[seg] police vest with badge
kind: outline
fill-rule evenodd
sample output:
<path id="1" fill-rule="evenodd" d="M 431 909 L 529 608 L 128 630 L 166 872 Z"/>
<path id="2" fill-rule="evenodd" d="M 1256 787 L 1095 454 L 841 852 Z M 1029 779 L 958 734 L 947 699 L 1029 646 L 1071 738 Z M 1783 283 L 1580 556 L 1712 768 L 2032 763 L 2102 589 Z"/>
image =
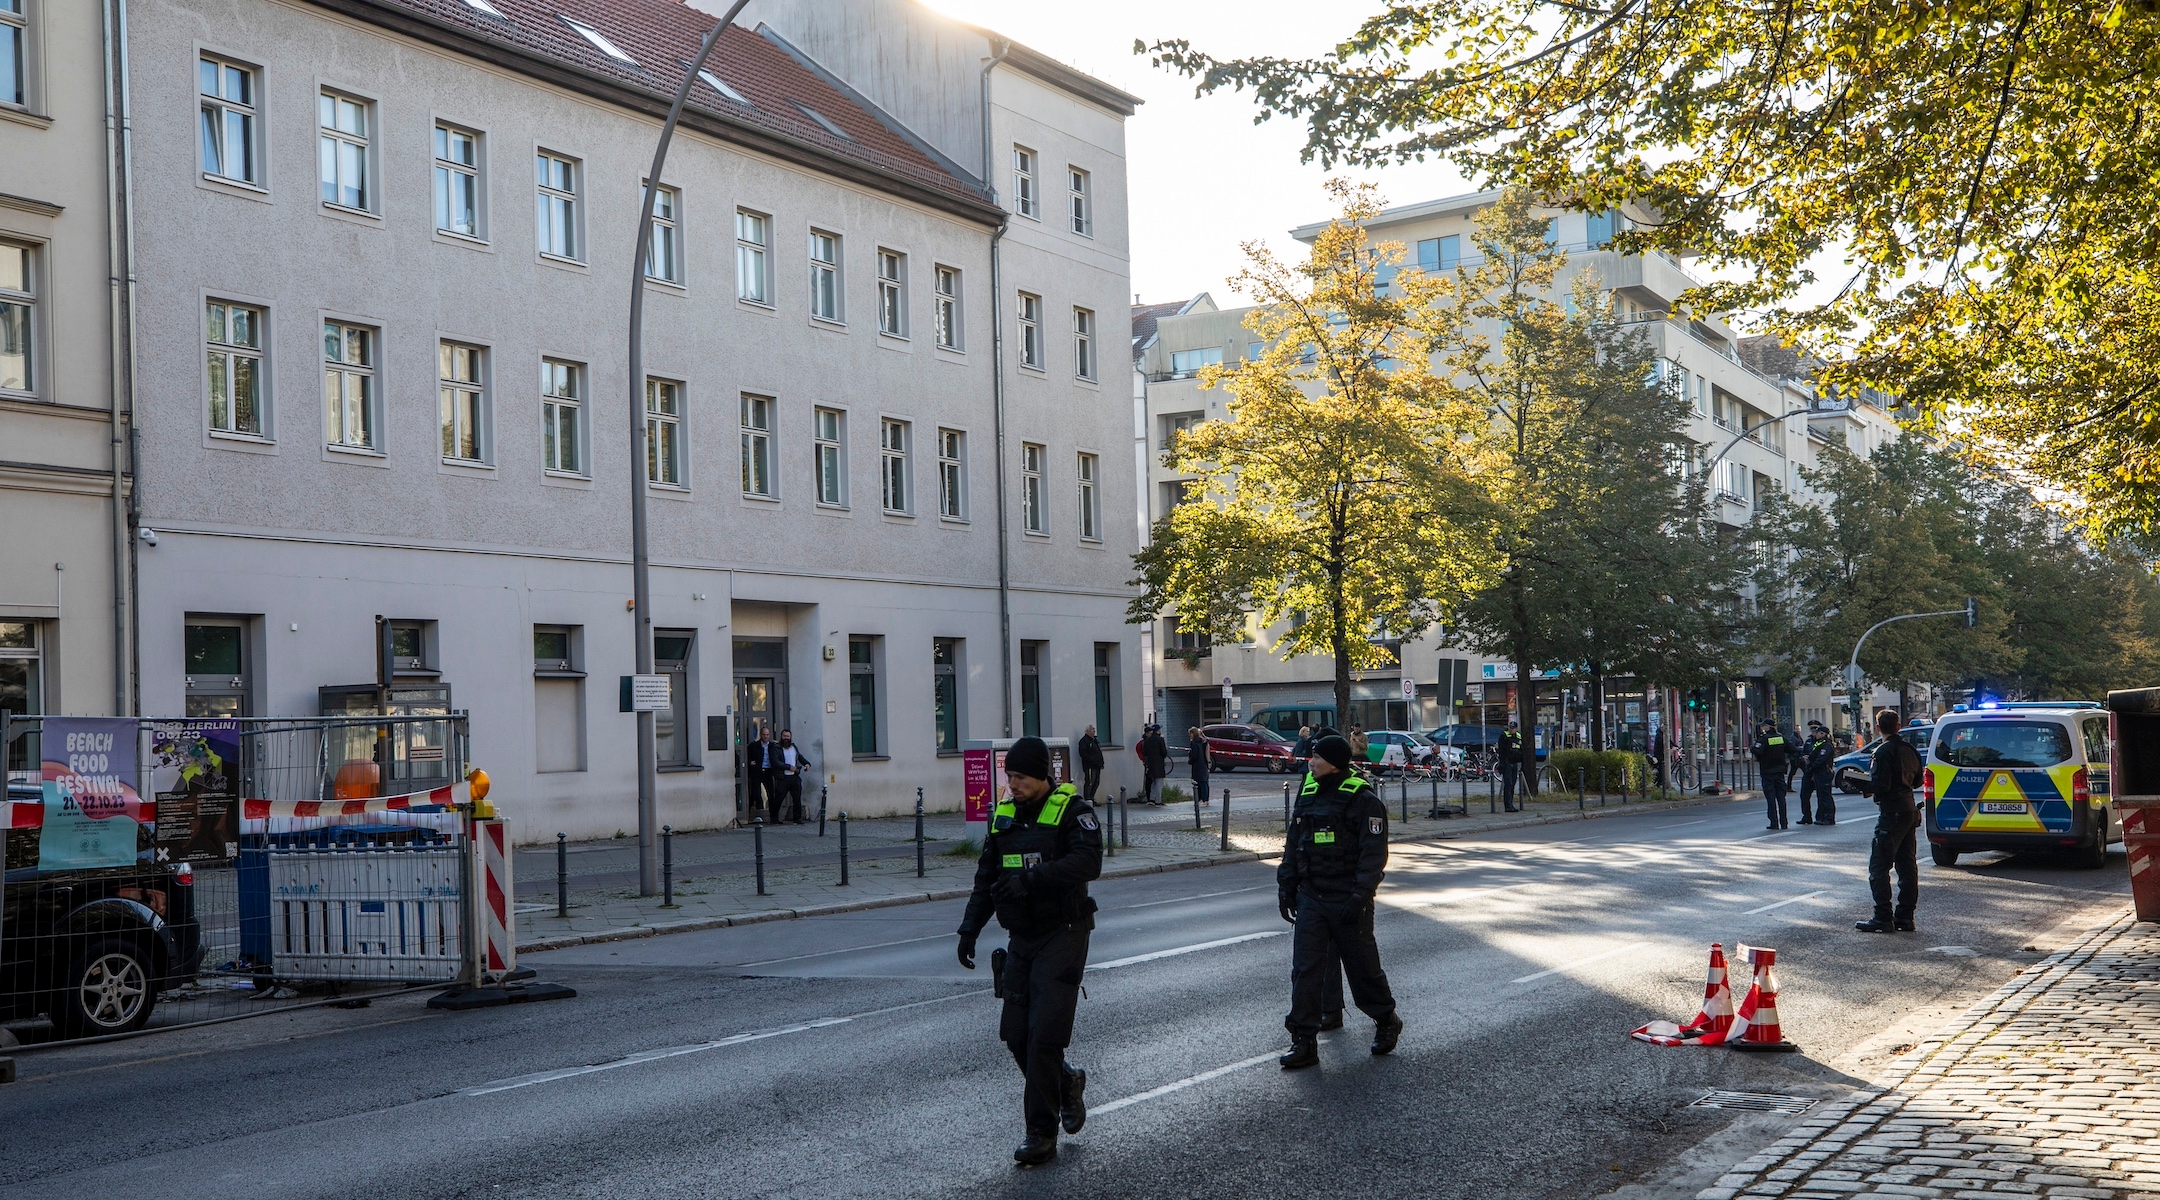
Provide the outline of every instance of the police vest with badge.
<path id="1" fill-rule="evenodd" d="M 1357 875 L 1367 842 L 1376 838 L 1384 847 L 1387 828 L 1385 807 L 1369 783 L 1355 773 L 1329 777 L 1338 783 L 1330 790 L 1310 773 L 1305 778 L 1293 816 L 1289 853 L 1280 871 L 1285 883 L 1296 882 L 1310 887 L 1317 893 L 1329 897 L 1353 891 L 1352 881 Z"/>
<path id="2" fill-rule="evenodd" d="M 1091 837 L 1099 830 L 1093 811 L 1071 783 L 1055 787 L 1031 816 L 1024 815 L 1010 796 L 998 802 L 992 814 L 985 852 L 996 855 L 999 881 L 992 889 L 995 915 L 1000 925 L 1010 932 L 1028 935 L 1068 926 L 1092 930 L 1096 902 L 1088 896 L 1085 882 L 1063 887 L 1051 882 L 1015 887 L 1007 881 L 1065 857 L 1082 832 Z"/>

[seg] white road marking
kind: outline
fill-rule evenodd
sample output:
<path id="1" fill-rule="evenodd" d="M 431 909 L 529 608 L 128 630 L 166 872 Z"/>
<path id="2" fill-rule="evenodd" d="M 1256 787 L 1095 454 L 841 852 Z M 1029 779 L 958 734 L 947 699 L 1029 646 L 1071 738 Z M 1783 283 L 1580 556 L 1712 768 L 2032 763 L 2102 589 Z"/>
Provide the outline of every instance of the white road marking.
<path id="1" fill-rule="evenodd" d="M 1091 965 L 1087 969 L 1091 971 L 1113 969 L 1231 945 L 1265 939 L 1283 935 L 1288 930 L 1270 930 L 1242 935 L 1148 953 Z"/>
<path id="2" fill-rule="evenodd" d="M 1099 1116 L 1212 1080 L 1229 1074 L 1274 1060 L 1281 1051 L 1271 1052 L 1207 1071 L 1098 1106 L 1090 1106 L 1090 1116 Z"/>
<path id="3" fill-rule="evenodd" d="M 1635 942 L 1583 958 L 1576 959 L 1565 965 L 1512 979 L 1509 983 L 1520 984 L 1567 972 L 1573 969 L 1647 947 L 1651 943 L 1645 942 Z"/>
<path id="4" fill-rule="evenodd" d="M 1142 908 L 1193 900 L 1265 890 L 1276 885 L 1270 884 L 1211 892 L 1122 906 L 1120 910 Z"/>
<path id="5" fill-rule="evenodd" d="M 1827 893 L 1829 889 L 1819 889 L 1802 895 L 1750 909 L 1745 911 L 1742 915 L 1754 915 L 1765 912 L 1810 899 Z"/>
<path id="6" fill-rule="evenodd" d="M 947 933 L 885 942 L 828 951 L 810 953 L 730 965 L 744 968 L 790 962 L 813 958 L 850 953 L 860 951 L 955 937 L 956 935 Z"/>

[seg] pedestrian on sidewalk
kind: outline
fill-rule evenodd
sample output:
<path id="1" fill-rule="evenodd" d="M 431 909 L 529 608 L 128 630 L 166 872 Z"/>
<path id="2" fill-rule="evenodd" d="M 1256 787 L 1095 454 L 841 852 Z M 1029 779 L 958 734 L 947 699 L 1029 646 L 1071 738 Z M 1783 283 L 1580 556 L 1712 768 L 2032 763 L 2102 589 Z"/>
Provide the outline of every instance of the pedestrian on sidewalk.
<path id="1" fill-rule="evenodd" d="M 777 756 L 769 725 L 759 728 L 757 739 L 747 748 L 748 766 L 746 773 L 749 790 L 748 803 L 755 809 L 763 809 L 766 822 L 771 823 L 776 819 L 773 811 Z"/>
<path id="2" fill-rule="evenodd" d="M 1207 740 L 1199 727 L 1190 727 L 1188 735 L 1188 770 L 1195 789 L 1195 797 L 1198 804 L 1207 806 L 1210 801 L 1209 778 L 1211 767 L 1209 749 Z"/>
<path id="3" fill-rule="evenodd" d="M 775 755 L 775 777 L 776 790 L 772 802 L 773 824 L 783 823 L 782 810 L 791 804 L 792 824 L 804 824 L 803 794 L 802 781 L 809 768 L 808 760 L 801 750 L 793 744 L 791 731 L 782 729 Z"/>
<path id="4" fill-rule="evenodd" d="M 1294 756 L 1301 760 L 1309 758 L 1312 752 L 1313 732 L 1312 727 L 1308 725 L 1301 725 L 1299 731 L 1299 735 L 1293 750 Z"/>
<path id="5" fill-rule="evenodd" d="M 1822 722 L 1811 720 L 1808 724 L 1808 736 L 1801 746 L 1797 769 L 1801 783 L 1799 806 L 1800 813 L 1799 824 L 1835 825 L 1835 806 L 1832 774 L 1837 751 L 1826 726 Z"/>
<path id="6" fill-rule="evenodd" d="M 1877 714 L 1877 728 L 1883 739 L 1872 759 L 1870 779 L 1858 789 L 1878 805 L 1879 813 L 1871 844 L 1868 872 L 1874 907 L 1872 919 L 1855 923 L 1858 930 L 1867 932 L 1914 931 L 1918 877 L 1916 836 L 1921 817 L 1914 794 L 1924 768 L 1917 751 L 1899 735 L 1902 723 L 1899 712 L 1886 708 Z M 1899 885 L 1893 909 L 1890 876 L 1894 869 Z"/>
<path id="7" fill-rule="evenodd" d="M 1293 1047 L 1278 1060 L 1286 1071 L 1318 1063 L 1317 1039 L 1327 1001 L 1327 974 L 1339 969 L 1347 975 L 1352 1001 L 1377 1023 L 1370 1053 L 1383 1056 L 1395 1050 L 1403 1025 L 1379 957 L 1373 923 L 1373 905 L 1388 857 L 1387 807 L 1364 779 L 1349 770 L 1353 755 L 1347 739 L 1334 735 L 1318 741 L 1295 807 L 1278 876 L 1279 913 L 1294 929 L 1292 954 L 1292 1004 L 1286 1021 Z"/>
<path id="8" fill-rule="evenodd" d="M 1503 809 L 1508 812 L 1522 811 L 1516 797 L 1517 782 L 1522 765 L 1523 744 L 1517 719 L 1510 717 L 1499 739 L 1499 767 L 1501 776 Z"/>
<path id="9" fill-rule="evenodd" d="M 1100 876 L 1103 844 L 1092 808 L 1069 782 L 1052 788 L 1050 750 L 1039 737 L 1017 739 L 1004 756 L 1009 796 L 995 807 L 958 935 L 958 961 L 973 971 L 978 935 L 993 914 L 1009 936 L 997 984 L 1004 1001 L 998 1034 L 1025 1074 L 1024 1103 L 1026 1138 L 1013 1152 L 1017 1164 L 1037 1167 L 1056 1158 L 1058 1130 L 1075 1135 L 1085 1123 L 1085 1072 L 1066 1062 L 1096 906 L 1086 885 Z"/>
<path id="10" fill-rule="evenodd" d="M 1162 783 L 1169 773 L 1169 754 L 1167 744 L 1162 736 L 1159 724 L 1149 724 L 1145 727 L 1139 750 L 1144 770 L 1144 792 L 1148 806 L 1162 807 L 1161 791 Z"/>
<path id="11" fill-rule="evenodd" d="M 1756 762 L 1768 818 L 1768 829 L 1775 831 L 1788 829 L 1787 797 L 1785 789 L 1789 771 L 1788 740 L 1772 721 L 1765 720 L 1758 723 L 1757 736 L 1750 752 Z"/>
<path id="12" fill-rule="evenodd" d="M 1083 797 L 1090 805 L 1094 804 L 1105 766 L 1102 747 L 1097 735 L 1097 726 L 1089 724 L 1077 746 L 1083 775 Z"/>

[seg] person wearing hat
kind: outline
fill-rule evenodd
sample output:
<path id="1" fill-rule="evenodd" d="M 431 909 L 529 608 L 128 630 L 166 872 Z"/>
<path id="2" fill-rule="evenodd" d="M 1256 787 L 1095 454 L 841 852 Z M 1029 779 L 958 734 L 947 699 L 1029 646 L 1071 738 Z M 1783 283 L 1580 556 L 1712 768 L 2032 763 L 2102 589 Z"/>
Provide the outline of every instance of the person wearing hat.
<path id="1" fill-rule="evenodd" d="M 1795 768 L 1800 777 L 1799 825 L 1832 825 L 1836 824 L 1833 779 L 1834 762 L 1837 756 L 1836 746 L 1823 722 L 1812 720 L 1808 724 L 1808 734 L 1801 746 Z"/>
<path id="2" fill-rule="evenodd" d="M 1788 829 L 1788 812 L 1785 786 L 1788 776 L 1788 740 L 1772 721 L 1764 720 L 1759 723 L 1757 737 L 1750 751 L 1759 766 L 1759 780 L 1766 805 L 1769 830 Z"/>
<path id="3" fill-rule="evenodd" d="M 1516 795 L 1518 777 L 1522 767 L 1523 745 L 1517 718 L 1509 717 L 1498 743 L 1498 766 L 1501 774 L 1503 809 L 1509 812 L 1519 811 Z"/>
<path id="4" fill-rule="evenodd" d="M 1374 938 L 1374 902 L 1388 856 L 1388 819 L 1385 805 L 1364 778 L 1349 771 L 1353 749 L 1344 737 L 1332 735 L 1318 739 L 1294 810 L 1278 875 L 1279 915 L 1295 926 L 1292 948 L 1292 1004 L 1286 1023 L 1293 1045 L 1278 1061 L 1286 1071 L 1318 1063 L 1317 1037 L 1326 1014 L 1328 976 L 1339 970 L 1346 975 L 1355 1006 L 1377 1023 L 1370 1053 L 1383 1056 L 1395 1050 L 1403 1028 Z"/>
<path id="5" fill-rule="evenodd" d="M 1102 837 L 1092 808 L 1069 781 L 1052 787 L 1050 750 L 1039 737 L 1022 737 L 1005 753 L 1007 795 L 995 806 L 958 936 L 958 962 L 973 971 L 978 935 L 993 914 L 1009 936 L 1007 950 L 993 957 L 998 992 L 1004 999 L 999 1035 L 1024 1073 L 1025 1140 L 1013 1151 L 1016 1163 L 1037 1167 L 1056 1158 L 1058 1132 L 1078 1133 L 1085 1122 L 1085 1072 L 1066 1062 L 1096 906 L 1086 886 L 1101 874 Z"/>

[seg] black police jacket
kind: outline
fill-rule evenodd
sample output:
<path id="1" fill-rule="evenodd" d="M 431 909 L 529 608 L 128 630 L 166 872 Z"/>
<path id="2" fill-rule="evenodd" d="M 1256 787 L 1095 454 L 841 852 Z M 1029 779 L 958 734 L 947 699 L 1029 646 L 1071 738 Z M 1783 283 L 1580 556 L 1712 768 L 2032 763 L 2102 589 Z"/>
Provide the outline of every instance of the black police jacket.
<path id="1" fill-rule="evenodd" d="M 979 933 L 993 913 L 1009 934 L 1035 936 L 1070 926 L 1091 930 L 1096 904 L 1088 895 L 1087 884 L 1101 875 L 1102 837 L 1092 808 L 1070 783 L 1058 786 L 1038 804 L 1025 804 L 1006 800 L 993 813 L 960 932 L 968 937 Z"/>
<path id="2" fill-rule="evenodd" d="M 1758 736 L 1750 752 L 1765 772 L 1784 772 L 1788 763 L 1788 752 L 1791 744 L 1781 731 L 1774 731 Z"/>
<path id="3" fill-rule="evenodd" d="M 1912 818 L 1917 816 L 1916 788 L 1920 785 L 1924 766 L 1917 751 L 1900 736 L 1892 736 L 1885 739 L 1872 756 L 1870 784 L 1862 792 L 1887 813 Z"/>
<path id="4" fill-rule="evenodd" d="M 1801 771 L 1812 781 L 1829 784 L 1837 755 L 1834 742 L 1826 735 L 1809 737 L 1802 745 Z"/>
<path id="5" fill-rule="evenodd" d="M 1337 774 L 1319 780 L 1307 774 L 1295 806 L 1277 881 L 1282 901 L 1289 902 L 1302 888 L 1324 899 L 1361 898 L 1370 902 L 1381 884 L 1388 855 L 1388 819 L 1386 806 L 1369 783 L 1357 775 Z"/>

